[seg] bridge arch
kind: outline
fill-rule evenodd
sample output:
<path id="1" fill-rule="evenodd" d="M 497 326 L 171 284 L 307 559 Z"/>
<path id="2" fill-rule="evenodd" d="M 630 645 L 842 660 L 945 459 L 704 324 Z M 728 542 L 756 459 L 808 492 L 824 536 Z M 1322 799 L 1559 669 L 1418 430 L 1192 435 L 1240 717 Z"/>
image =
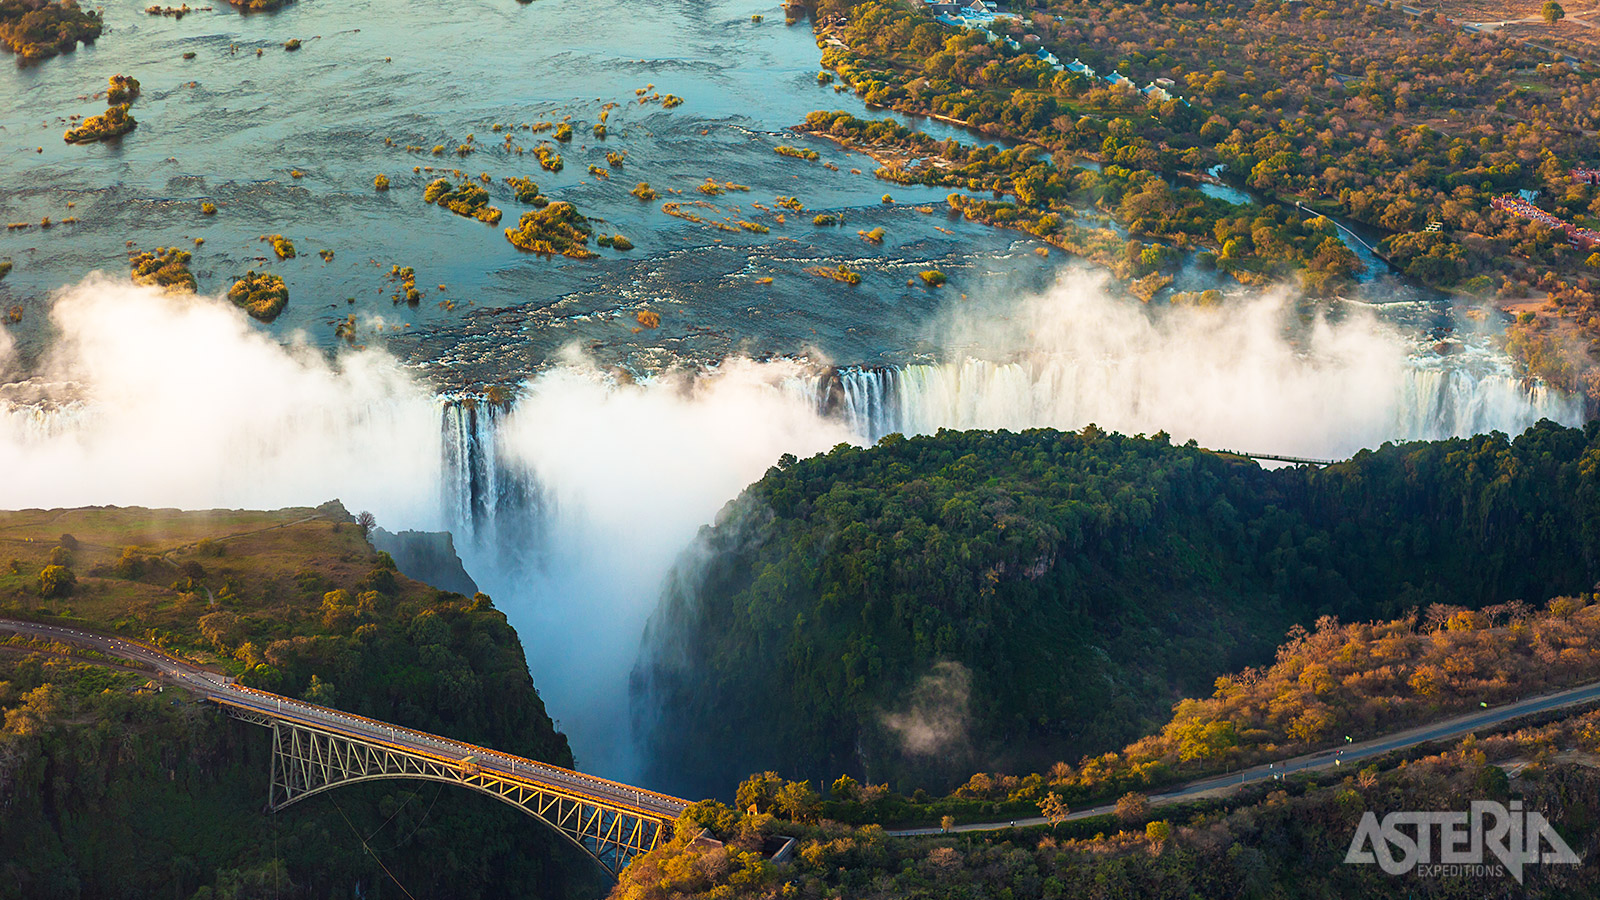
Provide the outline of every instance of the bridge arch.
<path id="1" fill-rule="evenodd" d="M 477 765 L 469 759 L 458 760 L 291 721 L 246 715 L 238 716 L 269 727 L 274 734 L 267 811 L 276 812 L 303 799 L 349 784 L 381 780 L 413 779 L 451 784 L 491 796 L 541 821 L 571 842 L 615 877 L 634 858 L 670 839 L 673 820 L 663 815 L 600 800 L 580 793 Z"/>

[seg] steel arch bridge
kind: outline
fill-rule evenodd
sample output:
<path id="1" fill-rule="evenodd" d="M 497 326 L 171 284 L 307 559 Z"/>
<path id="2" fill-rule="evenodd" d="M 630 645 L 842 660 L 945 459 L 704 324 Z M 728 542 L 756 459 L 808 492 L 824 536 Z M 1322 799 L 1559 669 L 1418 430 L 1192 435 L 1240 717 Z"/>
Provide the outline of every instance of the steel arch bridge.
<path id="1" fill-rule="evenodd" d="M 237 719 L 270 728 L 273 742 L 267 811 L 275 813 L 305 798 L 348 784 L 387 779 L 415 779 L 453 784 L 491 796 L 551 826 L 614 876 L 636 857 L 670 839 L 675 818 L 689 804 L 685 801 L 489 750 L 235 686 L 244 696 L 213 695 L 210 699 Z M 307 707 L 329 714 L 333 721 L 305 718 Z M 358 725 L 349 729 L 341 719 Z"/>
<path id="2" fill-rule="evenodd" d="M 88 631 L 71 626 L 0 618 L 0 630 L 80 645 L 145 668 L 219 706 L 235 718 L 269 728 L 274 733 L 267 811 L 275 812 L 302 799 L 342 785 L 382 779 L 421 779 L 453 784 L 494 797 L 555 828 L 614 876 L 633 859 L 670 839 L 676 819 L 690 804 L 685 800 L 455 740 L 249 688 L 136 639 Z"/>

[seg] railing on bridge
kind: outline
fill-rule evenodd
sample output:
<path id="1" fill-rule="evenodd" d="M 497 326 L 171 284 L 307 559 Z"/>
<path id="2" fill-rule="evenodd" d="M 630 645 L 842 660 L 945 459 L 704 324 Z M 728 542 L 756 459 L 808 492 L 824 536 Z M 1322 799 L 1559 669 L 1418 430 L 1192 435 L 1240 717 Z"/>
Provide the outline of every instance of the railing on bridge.
<path id="1" fill-rule="evenodd" d="M 550 825 L 615 876 L 635 857 L 670 839 L 676 815 L 689 805 L 685 801 L 529 760 L 242 687 L 209 697 L 237 719 L 271 728 L 274 738 L 267 809 L 273 813 L 312 795 L 347 784 L 383 779 L 410 778 L 454 784 L 492 796 Z"/>
<path id="2" fill-rule="evenodd" d="M 1281 462 L 1298 465 L 1307 465 L 1323 467 L 1335 464 L 1339 460 L 1308 458 L 1271 454 L 1255 453 L 1232 450 L 1216 450 L 1217 453 L 1238 456 L 1256 460 L 1263 460 Z"/>

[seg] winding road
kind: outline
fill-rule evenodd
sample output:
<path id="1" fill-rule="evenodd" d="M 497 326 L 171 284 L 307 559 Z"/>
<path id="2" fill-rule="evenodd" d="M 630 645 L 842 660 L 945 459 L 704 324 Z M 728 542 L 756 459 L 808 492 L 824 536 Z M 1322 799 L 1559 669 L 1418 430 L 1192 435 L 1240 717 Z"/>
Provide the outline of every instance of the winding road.
<path id="1" fill-rule="evenodd" d="M 1430 741 L 1462 736 L 1527 715 L 1600 700 L 1600 681 L 1462 715 L 1383 736 L 1240 771 L 1191 781 L 1166 792 L 1150 796 L 1151 806 L 1193 799 L 1211 792 L 1223 792 L 1246 784 L 1280 778 L 1291 773 L 1344 766 L 1365 759 Z M 1050 824 L 1043 816 L 1023 819 L 956 825 L 949 832 L 985 831 Z M 1074 820 L 1112 814 L 1116 810 L 1112 803 L 1072 812 L 1065 819 Z M 888 831 L 890 835 L 911 836 L 945 833 L 943 828 L 929 827 Z"/>

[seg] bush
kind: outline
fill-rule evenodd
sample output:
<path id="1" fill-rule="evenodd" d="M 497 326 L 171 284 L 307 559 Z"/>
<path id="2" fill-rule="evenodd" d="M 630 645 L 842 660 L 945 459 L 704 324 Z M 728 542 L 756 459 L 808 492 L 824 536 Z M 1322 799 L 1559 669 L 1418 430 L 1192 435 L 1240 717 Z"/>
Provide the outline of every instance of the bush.
<path id="1" fill-rule="evenodd" d="M 70 594 L 76 585 L 75 575 L 67 567 L 59 565 L 48 565 L 40 571 L 38 588 L 40 596 L 46 598 L 64 597 Z"/>
<path id="2" fill-rule="evenodd" d="M 925 284 L 934 287 L 938 287 L 944 285 L 947 280 L 946 276 L 939 270 L 933 269 L 920 272 L 919 276 Z"/>
<path id="3" fill-rule="evenodd" d="M 774 148 L 775 152 L 784 156 L 811 161 L 819 160 L 819 152 L 808 148 L 798 148 L 786 145 L 780 145 Z"/>
<path id="4" fill-rule="evenodd" d="M 104 114 L 87 118 L 80 126 L 67 130 L 64 134 L 64 141 L 71 143 L 84 143 L 105 140 L 128 133 L 137 128 L 137 122 L 128 112 L 128 104 L 109 107 Z"/>
<path id="5" fill-rule="evenodd" d="M 274 320 L 286 306 L 289 298 L 286 286 L 280 276 L 269 273 L 257 273 L 252 270 L 236 282 L 229 291 L 228 298 L 236 305 L 245 309 L 248 314 L 257 319 L 266 322 Z"/>
<path id="6" fill-rule="evenodd" d="M 518 176 L 506 177 L 505 182 L 513 188 L 516 198 L 519 202 L 532 204 L 540 196 L 538 185 L 530 179 Z"/>
<path id="7" fill-rule="evenodd" d="M 188 266 L 192 258 L 190 253 L 175 247 L 158 248 L 154 251 L 138 254 L 132 258 L 132 278 L 135 283 L 159 286 L 167 290 L 180 293 L 192 293 L 197 289 L 196 281 Z"/>
<path id="8" fill-rule="evenodd" d="M 560 254 L 579 259 L 595 256 L 586 246 L 592 231 L 586 220 L 571 203 L 557 201 L 542 209 L 522 214 L 517 227 L 506 230 L 507 239 L 519 249 L 544 254 Z"/>
<path id="9" fill-rule="evenodd" d="M 292 242 L 279 233 L 268 237 L 277 256 L 282 260 L 292 259 L 296 257 L 296 250 Z"/>
<path id="10" fill-rule="evenodd" d="M 648 182 L 640 182 L 630 192 L 633 196 L 642 201 L 646 202 L 655 200 L 658 196 L 656 191 L 650 186 Z"/>
<path id="11" fill-rule="evenodd" d="M 375 189 L 379 191 L 385 191 L 389 189 L 390 185 L 390 181 L 386 175 L 381 173 L 375 176 L 374 181 Z"/>
<path id="12" fill-rule="evenodd" d="M 427 186 L 424 193 L 425 202 L 434 203 L 464 217 L 473 218 L 492 225 L 500 221 L 502 214 L 498 208 L 488 205 L 489 194 L 485 188 L 470 181 L 463 182 L 459 187 L 452 187 L 448 178 L 439 178 Z"/>
<path id="13" fill-rule="evenodd" d="M 103 28 L 99 12 L 81 10 L 75 0 L 61 0 L 57 3 L 0 3 L 0 42 L 17 55 L 19 62 L 32 62 L 75 49 L 78 43 L 92 44 Z"/>
<path id="14" fill-rule="evenodd" d="M 140 83 L 134 77 L 117 74 L 109 77 L 109 88 L 107 94 L 108 105 L 114 106 L 118 105 L 129 104 L 140 95 Z"/>

